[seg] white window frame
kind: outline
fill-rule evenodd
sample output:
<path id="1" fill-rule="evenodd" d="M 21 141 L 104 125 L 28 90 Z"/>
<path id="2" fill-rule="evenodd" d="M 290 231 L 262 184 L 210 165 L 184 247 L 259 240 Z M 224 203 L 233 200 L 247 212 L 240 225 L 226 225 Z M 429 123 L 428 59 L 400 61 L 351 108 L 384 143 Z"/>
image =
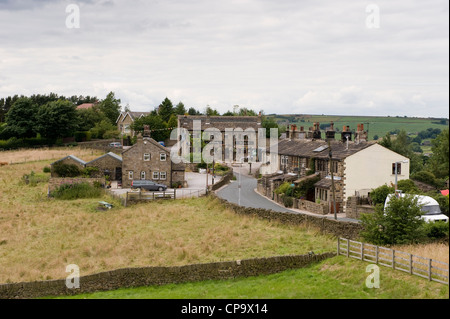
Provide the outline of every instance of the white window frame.
<path id="1" fill-rule="evenodd" d="M 166 161 L 167 157 L 166 153 L 160 153 L 160 161 Z"/>
<path id="2" fill-rule="evenodd" d="M 154 171 L 152 174 L 153 181 L 154 180 L 159 180 L 159 172 L 158 171 Z M 156 179 L 155 177 L 156 175 Z"/>
<path id="3" fill-rule="evenodd" d="M 167 178 L 167 173 L 165 172 L 160 172 L 159 175 L 160 180 L 166 180 Z"/>
<path id="4" fill-rule="evenodd" d="M 146 172 L 145 171 L 141 171 L 140 178 L 141 180 L 145 180 L 146 178 Z"/>
<path id="5" fill-rule="evenodd" d="M 144 153 L 143 158 L 144 161 L 150 161 L 151 157 L 150 153 Z M 148 159 L 145 158 L 148 156 Z"/>
<path id="6" fill-rule="evenodd" d="M 133 180 L 134 176 L 134 172 L 132 171 L 128 171 L 128 178 L 129 180 Z"/>

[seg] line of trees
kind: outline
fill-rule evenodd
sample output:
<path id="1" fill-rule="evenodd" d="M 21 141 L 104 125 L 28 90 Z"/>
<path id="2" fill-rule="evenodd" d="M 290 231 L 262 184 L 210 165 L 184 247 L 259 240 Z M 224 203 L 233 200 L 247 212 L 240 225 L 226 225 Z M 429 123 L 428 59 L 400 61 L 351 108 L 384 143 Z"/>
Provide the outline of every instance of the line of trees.
<path id="1" fill-rule="evenodd" d="M 104 99 L 100 101 L 95 97 L 72 96 L 68 98 L 52 93 L 48 95 L 16 96 L 0 99 L 0 118 L 4 123 L 0 125 L 0 140 L 17 139 L 29 139 L 34 138 L 41 139 L 45 139 L 51 142 L 61 138 L 74 136 L 76 132 L 88 132 L 96 137 L 102 138 L 106 131 L 117 135 L 118 133 L 115 122 L 121 111 L 120 100 L 116 98 L 112 91 Z M 77 109 L 77 106 L 84 103 L 94 103 L 93 108 L 83 109 Z"/>

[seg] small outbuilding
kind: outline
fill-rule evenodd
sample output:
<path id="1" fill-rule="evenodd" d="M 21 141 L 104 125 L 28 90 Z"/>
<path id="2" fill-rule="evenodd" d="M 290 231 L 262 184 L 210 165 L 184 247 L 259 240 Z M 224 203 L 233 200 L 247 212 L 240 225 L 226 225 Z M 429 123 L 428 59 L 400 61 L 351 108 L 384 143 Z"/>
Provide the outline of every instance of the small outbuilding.
<path id="1" fill-rule="evenodd" d="M 122 157 L 112 152 L 106 154 L 86 163 L 84 167 L 94 167 L 99 170 L 91 173 L 91 177 L 104 177 L 109 176 L 110 180 L 122 181 Z"/>

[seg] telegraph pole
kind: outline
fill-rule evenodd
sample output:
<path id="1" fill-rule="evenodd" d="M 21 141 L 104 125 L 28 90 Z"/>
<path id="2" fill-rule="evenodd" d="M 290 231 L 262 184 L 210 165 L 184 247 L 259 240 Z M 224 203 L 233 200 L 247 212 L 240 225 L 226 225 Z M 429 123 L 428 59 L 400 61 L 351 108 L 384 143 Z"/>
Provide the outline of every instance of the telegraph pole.
<path id="1" fill-rule="evenodd" d="M 330 166 L 331 177 L 332 185 L 332 195 L 333 199 L 334 217 L 336 221 L 337 219 L 336 205 L 335 192 L 335 187 L 334 180 L 333 169 L 332 154 L 330 141 L 328 141 L 329 152 Z"/>

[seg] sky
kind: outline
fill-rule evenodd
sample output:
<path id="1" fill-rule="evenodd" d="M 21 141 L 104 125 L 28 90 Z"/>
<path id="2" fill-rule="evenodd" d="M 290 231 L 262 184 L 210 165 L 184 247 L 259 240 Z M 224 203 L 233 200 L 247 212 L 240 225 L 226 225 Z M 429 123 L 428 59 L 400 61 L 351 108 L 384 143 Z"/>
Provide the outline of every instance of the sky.
<path id="1" fill-rule="evenodd" d="M 364 1 L 358 0 L 327 1 L 315 0 L 157 0 L 151 1 L 129 0 L 40 0 L 0 0 L 0 96 L 56 93 L 60 95 L 90 95 L 103 99 L 111 91 L 134 111 L 152 111 L 166 96 L 175 104 L 182 101 L 187 108 L 192 107 L 202 111 L 209 106 L 223 113 L 237 105 L 265 113 L 437 117 L 449 118 L 449 1 L 431 0 Z"/>

